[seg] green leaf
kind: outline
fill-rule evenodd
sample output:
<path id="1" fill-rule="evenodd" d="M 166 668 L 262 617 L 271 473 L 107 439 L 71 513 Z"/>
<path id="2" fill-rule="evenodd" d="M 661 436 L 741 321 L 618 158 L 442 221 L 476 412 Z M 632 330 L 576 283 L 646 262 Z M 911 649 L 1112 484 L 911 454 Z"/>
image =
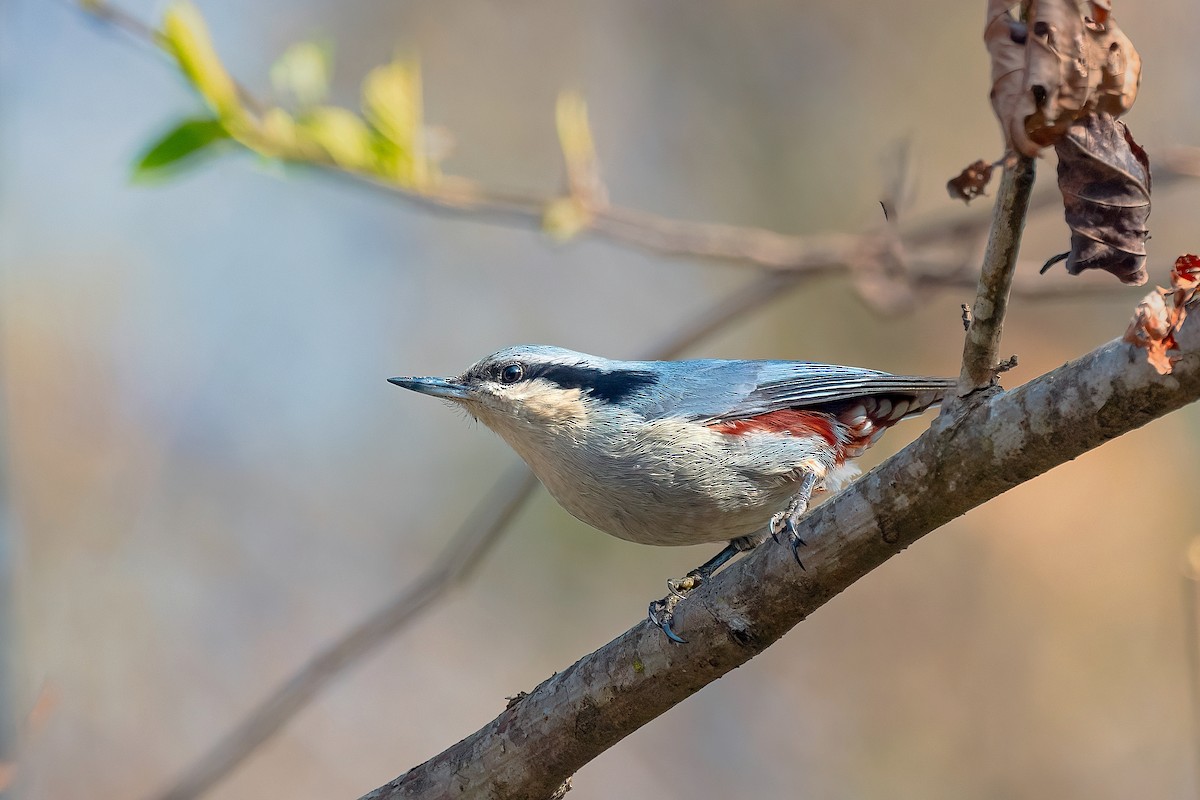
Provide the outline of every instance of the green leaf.
<path id="1" fill-rule="evenodd" d="M 236 86 L 222 64 L 213 46 L 204 20 L 196 8 L 186 0 L 177 0 L 166 10 L 162 28 L 163 41 L 179 63 L 181 69 L 214 111 L 224 119 L 236 118 L 242 114 Z"/>
<path id="2" fill-rule="evenodd" d="M 190 119 L 178 124 L 147 149 L 134 166 L 133 175 L 135 180 L 161 176 L 169 168 L 181 166 L 181 162 L 190 159 L 216 142 L 229 139 L 229 133 L 218 119 Z"/>
<path id="3" fill-rule="evenodd" d="M 271 67 L 270 78 L 277 92 L 292 96 L 302 109 L 318 104 L 328 95 L 332 59 L 331 48 L 327 45 L 310 41 L 292 44 Z"/>

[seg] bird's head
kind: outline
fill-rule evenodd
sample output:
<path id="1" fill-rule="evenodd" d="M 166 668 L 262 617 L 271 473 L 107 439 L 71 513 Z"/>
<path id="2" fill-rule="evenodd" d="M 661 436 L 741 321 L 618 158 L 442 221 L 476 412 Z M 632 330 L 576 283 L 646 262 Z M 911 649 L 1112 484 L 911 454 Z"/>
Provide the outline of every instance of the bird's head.
<path id="1" fill-rule="evenodd" d="M 550 429 L 572 425 L 586 424 L 596 411 L 620 406 L 637 394 L 658 383 L 659 377 L 649 364 L 632 365 L 546 345 L 524 345 L 503 349 L 484 358 L 455 378 L 417 377 L 389 378 L 390 383 L 415 391 L 455 402 L 501 435 L 530 425 Z"/>

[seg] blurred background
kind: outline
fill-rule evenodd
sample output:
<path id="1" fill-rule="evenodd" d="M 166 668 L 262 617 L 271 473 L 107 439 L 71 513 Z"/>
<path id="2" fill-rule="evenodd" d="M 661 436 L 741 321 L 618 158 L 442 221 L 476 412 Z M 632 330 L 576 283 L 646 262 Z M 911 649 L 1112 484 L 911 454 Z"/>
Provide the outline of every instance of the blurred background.
<path id="1" fill-rule="evenodd" d="M 10 705 L 20 717 L 32 709 L 14 790 L 23 798 L 138 798 L 163 789 L 309 656 L 419 576 L 515 456 L 488 430 L 383 380 L 394 374 L 452 374 L 501 345 L 540 341 L 619 358 L 636 357 L 722 295 L 753 279 L 753 268 L 660 257 L 592 238 L 556 247 L 535 230 L 430 214 L 348 183 L 283 172 L 248 155 L 224 156 L 163 186 L 130 185 L 130 165 L 150 140 L 201 104 L 162 56 L 97 24 L 67 2 L 13 1 L 0 10 L 0 328 L 9 541 L 0 556 L 15 586 Z M 1200 505 L 1191 485 L 1200 460 L 1200 410 L 1190 407 L 1020 487 L 928 537 L 839 596 L 767 652 L 621 743 L 578 772 L 571 797 L 1195 797 L 1199 738 L 1191 708 L 1197 656 L 1185 636 L 1197 610 L 1185 567 Z M 427 119 L 452 131 L 458 144 L 444 169 L 494 185 L 552 194 L 564 181 L 554 126 L 554 97 L 565 88 L 584 94 L 613 202 L 674 217 L 761 226 L 796 234 L 869 229 L 904 140 L 917 184 L 907 220 L 990 213 L 985 199 L 965 211 L 946 197 L 944 180 L 1002 148 L 989 106 L 982 2 L 937 1 L 899 10 L 872 2 L 514 2 L 198 0 L 223 59 L 241 81 L 265 93 L 269 66 L 292 41 L 319 36 L 335 44 L 334 100 L 355 107 L 362 74 L 400 50 L 421 56 Z M 209 796 L 357 797 L 489 722 L 514 696 L 636 623 L 665 582 L 708 558 L 714 548 L 656 549 L 619 542 L 573 520 L 540 489 L 473 579 L 337 682 Z M 966 290 L 944 291 L 902 317 L 866 309 L 844 277 L 812 282 L 692 349 L 692 356 L 810 358 L 920 374 L 958 374 Z M 1200 74 L 1193 61 L 1200 6 L 1191 0 L 1118 6 L 1115 13 L 1145 58 L 1142 93 L 1128 123 L 1146 149 L 1200 144 Z M 1142 290 L 1098 276 L 1108 294 L 1014 303 L 1003 349 L 1021 358 L 1004 383 L 1013 387 L 1122 333 Z M 1195 250 L 1200 181 L 1155 193 L 1150 283 L 1163 282 L 1176 255 Z M 1068 232 L 1055 209 L 1031 221 L 1023 253 L 1035 263 L 1066 248 Z M 876 464 L 928 424 L 914 421 L 891 433 L 864 461 Z M 131 0 L 122 7 L 157 22 L 166 4 Z M 1052 154 L 1041 162 L 1038 191 L 1055 192 Z"/>

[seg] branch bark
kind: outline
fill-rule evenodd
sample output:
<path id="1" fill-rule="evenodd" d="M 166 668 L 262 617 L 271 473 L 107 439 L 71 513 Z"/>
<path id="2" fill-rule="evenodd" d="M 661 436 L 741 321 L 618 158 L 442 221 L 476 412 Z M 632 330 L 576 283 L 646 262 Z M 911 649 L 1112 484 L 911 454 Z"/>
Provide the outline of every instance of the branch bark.
<path id="1" fill-rule="evenodd" d="M 1004 319 L 1011 292 L 1022 232 L 1026 221 L 1035 175 L 1034 158 L 1014 155 L 1012 163 L 1005 166 L 994 207 L 993 220 L 965 342 L 958 391 L 960 397 L 989 386 L 994 382 Z"/>
<path id="2" fill-rule="evenodd" d="M 805 558 L 807 571 L 798 571 L 785 547 L 764 546 L 722 572 L 678 605 L 674 619 L 691 644 L 677 647 L 645 621 L 543 683 L 475 734 L 367 795 L 362 800 L 393 800 L 397 798 L 541 798 L 551 796 L 567 777 L 616 742 L 754 656 L 855 581 L 932 530 L 1000 494 L 1114 438 L 1200 398 L 1200 315 L 1191 315 L 1180 332 L 1181 358 L 1171 375 L 1161 376 L 1147 363 L 1144 354 L 1118 339 L 1014 390 L 987 389 L 942 414 L 921 438 L 803 518 L 801 535 L 812 544 Z"/>

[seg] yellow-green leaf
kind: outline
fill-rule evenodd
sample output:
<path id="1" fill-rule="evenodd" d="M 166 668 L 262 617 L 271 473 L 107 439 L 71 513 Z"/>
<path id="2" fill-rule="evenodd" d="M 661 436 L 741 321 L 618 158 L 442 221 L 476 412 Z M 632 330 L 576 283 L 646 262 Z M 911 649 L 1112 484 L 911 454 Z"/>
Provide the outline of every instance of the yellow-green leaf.
<path id="1" fill-rule="evenodd" d="M 134 166 L 133 177 L 138 180 L 162 176 L 170 168 L 175 168 L 194 161 L 193 157 L 215 143 L 229 138 L 229 133 L 218 119 L 192 119 L 181 122 L 161 137 L 146 150 Z"/>
<path id="2" fill-rule="evenodd" d="M 607 204 L 607 193 L 600 176 L 598 156 L 589 123 L 586 104 L 581 95 L 575 92 L 564 92 L 559 95 L 556 105 L 556 125 L 567 173 L 568 183 L 571 195 L 585 205 L 602 206 Z"/>
<path id="3" fill-rule="evenodd" d="M 362 119 L 346 109 L 330 106 L 321 106 L 313 109 L 299 121 L 299 133 L 318 144 L 338 166 L 354 170 L 367 169 L 373 161 L 372 140 L 371 133 Z"/>
<path id="4" fill-rule="evenodd" d="M 404 185 L 420 188 L 428 184 L 431 176 L 423 145 L 423 110 L 421 80 L 419 64 L 414 60 L 396 60 L 389 64 L 378 67 L 369 73 L 363 83 L 363 108 L 368 120 L 383 139 L 377 143 L 380 173 Z"/>
<path id="5" fill-rule="evenodd" d="M 195 7 L 186 0 L 176 0 L 168 9 L 164 18 L 162 33 L 166 46 L 175 57 L 184 73 L 211 107 L 221 118 L 226 119 L 240 115 L 241 109 L 235 83 L 226 71 L 214 49 L 204 20 Z"/>
<path id="6" fill-rule="evenodd" d="M 369 73 L 363 82 L 363 106 L 369 120 L 384 135 L 403 149 L 412 150 L 422 123 L 422 103 L 419 65 L 413 60 L 398 60 L 376 68 Z"/>
<path id="7" fill-rule="evenodd" d="M 596 160 L 595 146 L 589 123 L 586 104 L 581 95 L 576 92 L 561 92 L 556 103 L 556 128 L 565 160 L 569 168 L 573 165 L 588 165 Z"/>
<path id="8" fill-rule="evenodd" d="M 270 76 L 273 85 L 278 93 L 291 95 L 301 107 L 313 106 L 325 99 L 328 93 L 331 67 L 331 52 L 329 46 L 310 41 L 292 44 L 271 67 Z"/>

